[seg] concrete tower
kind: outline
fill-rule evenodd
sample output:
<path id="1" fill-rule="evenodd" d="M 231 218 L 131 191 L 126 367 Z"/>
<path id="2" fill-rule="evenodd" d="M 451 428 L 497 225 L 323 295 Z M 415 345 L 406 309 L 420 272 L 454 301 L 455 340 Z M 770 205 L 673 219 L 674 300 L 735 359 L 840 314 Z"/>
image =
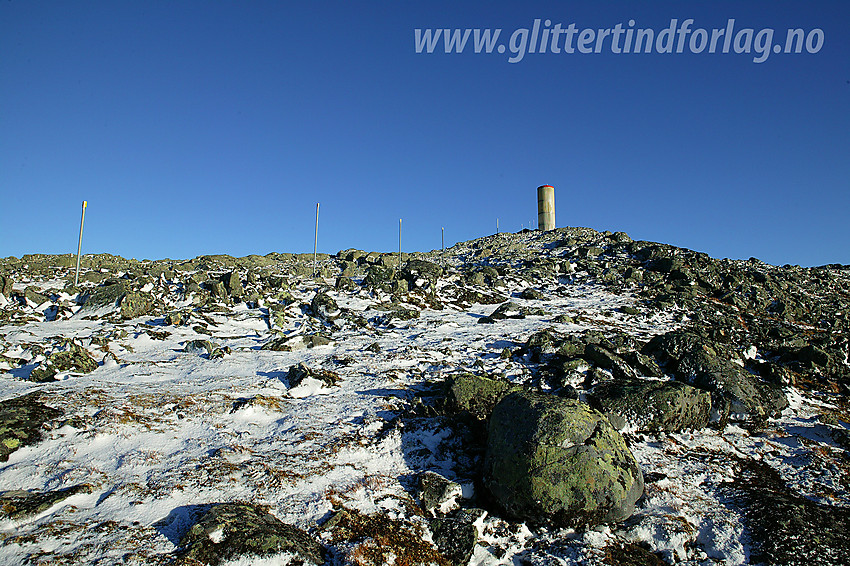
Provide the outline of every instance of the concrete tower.
<path id="1" fill-rule="evenodd" d="M 554 187 L 547 185 L 537 187 L 538 209 L 538 229 L 546 231 L 551 230 L 555 228 L 555 194 Z"/>

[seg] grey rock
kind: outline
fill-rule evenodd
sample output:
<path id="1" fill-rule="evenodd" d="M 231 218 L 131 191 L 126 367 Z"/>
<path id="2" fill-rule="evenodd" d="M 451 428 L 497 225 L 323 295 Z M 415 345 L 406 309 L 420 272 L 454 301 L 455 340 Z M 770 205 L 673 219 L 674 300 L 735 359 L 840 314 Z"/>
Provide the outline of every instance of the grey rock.
<path id="1" fill-rule="evenodd" d="M 518 304 L 511 302 L 506 302 L 495 309 L 494 312 L 489 315 L 489 318 L 493 320 L 518 319 L 522 319 L 526 317 L 526 309 Z"/>
<path id="2" fill-rule="evenodd" d="M 245 295 L 245 291 L 237 271 L 232 271 L 221 276 L 221 281 L 227 294 L 237 300 L 241 298 Z"/>
<path id="3" fill-rule="evenodd" d="M 119 300 L 122 299 L 127 291 L 126 285 L 121 280 L 112 279 L 107 281 L 102 285 L 89 292 L 85 293 L 82 297 L 82 303 L 86 310 L 91 310 L 109 306 L 117 306 Z"/>
<path id="4" fill-rule="evenodd" d="M 729 416 L 736 418 L 760 420 L 777 415 L 788 406 L 788 402 L 780 386 L 764 381 L 731 360 L 732 354 L 724 345 L 712 342 L 689 330 L 676 330 L 654 337 L 645 348 L 645 353 L 655 355 L 678 380 L 712 392 L 712 404 L 722 417 Z"/>
<path id="5" fill-rule="evenodd" d="M 324 292 L 318 292 L 313 298 L 311 302 L 311 310 L 314 316 L 323 320 L 330 322 L 336 319 L 341 315 L 341 311 L 334 299 Z"/>
<path id="6" fill-rule="evenodd" d="M 208 359 L 217 359 L 222 358 L 226 355 L 232 354 L 229 346 L 223 346 L 223 347 L 216 343 L 208 340 L 193 340 L 186 343 L 184 347 L 184 351 L 190 353 L 197 353 L 201 354 L 206 353 Z"/>
<path id="7" fill-rule="evenodd" d="M 285 379 L 289 388 L 296 387 L 302 383 L 305 378 L 312 378 L 321 381 L 328 387 L 336 385 L 340 380 L 339 375 L 332 371 L 321 369 L 311 369 L 305 363 L 300 363 L 290 367 L 286 375 Z"/>
<path id="8" fill-rule="evenodd" d="M 393 279 L 394 271 L 392 268 L 375 265 L 371 265 L 367 270 L 364 280 L 364 284 L 369 287 L 379 287 L 385 284 L 389 284 Z"/>
<path id="9" fill-rule="evenodd" d="M 588 397 L 591 405 L 608 416 L 615 428 L 621 429 L 628 426 L 642 432 L 674 432 L 686 429 L 702 429 L 708 424 L 711 410 L 711 397 L 709 393 L 680 382 L 673 381 L 667 382 L 652 380 L 635 380 L 619 381 L 600 383 L 591 392 Z"/>
<path id="10" fill-rule="evenodd" d="M 13 287 L 13 280 L 11 276 L 6 274 L 0 274 L 0 294 L 7 296 L 7 297 L 11 295 Z"/>
<path id="11" fill-rule="evenodd" d="M 293 337 L 281 336 L 273 338 L 264 344 L 260 349 L 264 350 L 281 351 L 288 352 L 332 344 L 330 339 L 320 334 L 312 334 L 310 335 L 298 335 Z"/>
<path id="12" fill-rule="evenodd" d="M 521 292 L 520 297 L 527 300 L 544 300 L 545 296 L 542 292 L 530 287 L 525 289 Z"/>
<path id="13" fill-rule="evenodd" d="M 472 558 L 478 538 L 478 532 L 472 520 L 466 520 L 453 518 L 437 518 L 429 520 L 429 525 L 432 535 L 432 539 L 441 555 L 454 566 L 467 566 Z"/>
<path id="14" fill-rule="evenodd" d="M 452 511 L 458 507 L 458 500 L 462 495 L 462 486 L 433 471 L 426 471 L 419 475 L 419 496 L 423 510 L 432 516 L 440 515 L 444 515 Z"/>
<path id="15" fill-rule="evenodd" d="M 601 368 L 611 370 L 615 379 L 622 379 L 626 380 L 635 379 L 638 377 L 636 373 L 623 358 L 596 344 L 587 344 L 584 354 L 587 359 Z"/>
<path id="16" fill-rule="evenodd" d="M 128 291 L 120 301 L 120 312 L 122 317 L 129 320 L 143 316 L 151 312 L 154 305 L 153 297 L 148 294 L 134 291 Z"/>
<path id="17" fill-rule="evenodd" d="M 339 276 L 336 280 L 335 285 L 335 289 L 345 291 L 353 291 L 357 289 L 357 285 L 350 277 L 346 276 Z"/>
<path id="18" fill-rule="evenodd" d="M 436 291 L 437 282 L 443 271 L 439 265 L 428 261 L 417 259 L 412 259 L 407 262 L 401 271 L 401 277 L 407 281 L 409 289 L 419 289 L 430 292 Z"/>

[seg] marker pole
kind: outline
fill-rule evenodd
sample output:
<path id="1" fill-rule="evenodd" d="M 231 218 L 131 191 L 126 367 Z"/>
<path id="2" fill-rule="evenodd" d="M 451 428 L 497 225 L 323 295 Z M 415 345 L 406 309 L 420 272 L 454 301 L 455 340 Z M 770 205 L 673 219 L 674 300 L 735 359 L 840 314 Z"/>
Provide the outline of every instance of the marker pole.
<path id="1" fill-rule="evenodd" d="M 319 203 L 317 203 L 316 208 L 315 236 L 314 239 L 314 250 L 313 273 L 313 277 L 317 276 L 316 275 L 317 269 L 317 242 L 318 236 L 319 214 Z"/>
<path id="2" fill-rule="evenodd" d="M 82 211 L 80 228 L 78 244 L 78 248 L 76 266 L 75 279 L 74 286 L 76 287 L 78 285 L 78 281 L 80 266 L 81 246 L 83 231 L 85 214 L 87 203 L 85 200 L 82 203 Z"/>

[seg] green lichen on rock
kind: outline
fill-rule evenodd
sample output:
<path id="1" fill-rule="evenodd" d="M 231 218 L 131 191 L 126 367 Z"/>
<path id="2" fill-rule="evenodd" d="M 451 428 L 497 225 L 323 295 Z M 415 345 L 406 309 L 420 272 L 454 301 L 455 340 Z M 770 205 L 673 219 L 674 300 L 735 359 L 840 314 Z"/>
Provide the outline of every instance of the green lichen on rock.
<path id="1" fill-rule="evenodd" d="M 23 446 L 34 444 L 41 439 L 41 429 L 45 422 L 55 419 L 64 414 L 61 410 L 49 407 L 39 402 L 39 394 L 35 392 L 17 398 L 0 402 L 0 461 L 7 461 L 12 452 Z"/>
<path id="2" fill-rule="evenodd" d="M 584 403 L 551 395 L 524 391 L 511 393 L 496 405 L 491 416 L 485 464 L 485 484 L 496 501 L 509 516 L 530 522 L 572 527 L 624 520 L 632 514 L 635 502 L 643 494 L 643 477 L 635 459 L 627 447 L 623 438 L 611 425 L 605 416 Z"/>
<path id="3" fill-rule="evenodd" d="M 55 375 L 61 372 L 88 373 L 95 370 L 98 366 L 97 361 L 81 346 L 75 343 L 71 343 L 68 350 L 52 353 L 37 367 L 30 373 L 30 380 L 41 383 L 46 382 L 55 381 Z"/>
<path id="4" fill-rule="evenodd" d="M 667 369 L 679 380 L 711 392 L 713 405 L 722 415 L 755 420 L 777 416 L 789 405 L 781 386 L 764 381 L 733 361 L 733 356 L 726 345 L 709 340 L 692 331 L 686 330 L 676 330 L 654 337 L 644 349 L 645 353 L 653 355 L 667 365 Z"/>
<path id="5" fill-rule="evenodd" d="M 708 424 L 711 411 L 711 396 L 709 392 L 675 381 L 666 382 L 655 380 L 636 380 L 618 380 L 601 383 L 595 387 L 589 397 L 591 405 L 605 414 L 616 428 L 621 429 L 627 426 L 646 432 L 673 432 L 685 429 L 702 429 Z"/>
<path id="6" fill-rule="evenodd" d="M 45 511 L 54 505 L 78 493 L 91 493 L 92 489 L 89 485 L 82 484 L 56 490 L 41 492 L 36 492 L 24 490 L 14 490 L 0 493 L 0 517 L 10 520 L 19 520 L 34 516 Z"/>
<path id="7" fill-rule="evenodd" d="M 132 319 L 137 318 L 146 314 L 153 308 L 153 301 L 151 296 L 145 293 L 130 291 L 125 294 L 120 303 L 120 308 L 121 316 L 125 319 Z"/>
<path id="8" fill-rule="evenodd" d="M 85 294 L 82 300 L 85 309 L 90 310 L 108 306 L 115 306 L 118 302 L 127 293 L 127 287 L 122 281 L 115 279 L 109 279 L 104 284 Z"/>
<path id="9" fill-rule="evenodd" d="M 461 374 L 453 377 L 448 384 L 448 397 L 449 408 L 452 412 L 469 414 L 478 420 L 485 420 L 489 417 L 497 403 L 511 392 L 521 390 L 521 388 L 506 381 L 470 374 Z"/>
<path id="10" fill-rule="evenodd" d="M 322 565 L 325 561 L 325 552 L 321 544 L 304 531 L 282 522 L 262 507 L 245 503 L 223 503 L 214 506 L 201 517 L 200 521 L 191 528 L 181 541 L 178 564 L 204 564 L 214 566 L 222 562 L 242 557 L 262 557 L 286 552 L 294 554 L 302 564 Z"/>

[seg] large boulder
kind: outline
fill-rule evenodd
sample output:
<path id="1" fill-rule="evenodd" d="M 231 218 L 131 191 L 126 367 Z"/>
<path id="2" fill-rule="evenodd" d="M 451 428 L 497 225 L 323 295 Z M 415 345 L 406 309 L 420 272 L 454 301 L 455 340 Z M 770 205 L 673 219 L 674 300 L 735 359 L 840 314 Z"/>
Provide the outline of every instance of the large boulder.
<path id="1" fill-rule="evenodd" d="M 245 295 L 245 291 L 237 271 L 232 271 L 221 276 L 221 281 L 224 286 L 225 290 L 230 296 L 236 300 L 238 300 Z"/>
<path id="2" fill-rule="evenodd" d="M 673 432 L 685 429 L 702 429 L 708 424 L 711 410 L 711 397 L 708 392 L 677 381 L 637 380 L 619 380 L 604 382 L 594 387 L 588 398 L 591 405 L 605 414 L 617 429 L 629 428 L 644 432 Z"/>
<path id="3" fill-rule="evenodd" d="M 120 302 L 120 312 L 122 317 L 127 320 L 136 318 L 148 314 L 152 309 L 154 305 L 153 297 L 146 293 L 132 291 L 128 291 L 123 297 Z"/>
<path id="4" fill-rule="evenodd" d="M 413 259 L 406 263 L 400 274 L 403 279 L 407 280 L 410 289 L 421 289 L 432 293 L 436 291 L 437 281 L 443 272 L 442 268 L 437 264 L 423 260 Z"/>
<path id="5" fill-rule="evenodd" d="M 491 414 L 485 464 L 485 484 L 499 506 L 511 517 L 536 524 L 547 523 L 554 526 L 571 527 L 624 520 L 633 513 L 635 503 L 643 493 L 644 484 L 641 470 L 622 437 L 611 425 L 605 415 L 578 401 L 535 392 L 515 392 L 506 396 L 496 406 Z"/>
<path id="6" fill-rule="evenodd" d="M 392 268 L 375 265 L 371 265 L 367 270 L 364 280 L 364 284 L 368 287 L 376 287 L 389 286 L 389 283 L 393 280 L 394 272 Z"/>
<path id="7" fill-rule="evenodd" d="M 749 419 L 760 420 L 778 415 L 788 406 L 788 402 L 780 386 L 765 381 L 750 373 L 742 366 L 734 362 L 732 353 L 725 345 L 713 342 L 690 330 L 676 330 L 654 337 L 645 347 L 644 352 L 655 356 L 679 380 L 711 392 L 713 406 L 721 416 L 744 420 Z"/>
<path id="8" fill-rule="evenodd" d="M 325 551 L 321 544 L 304 531 L 282 522 L 261 507 L 244 503 L 224 503 L 213 506 L 189 531 L 181 541 L 180 563 L 187 565 L 204 564 L 213 566 L 225 561 L 241 558 L 253 558 L 273 555 L 286 552 L 295 555 L 295 560 L 289 563 L 321 565 L 325 563 Z"/>
<path id="9" fill-rule="evenodd" d="M 102 285 L 83 295 L 82 300 L 85 310 L 93 310 L 105 307 L 112 307 L 117 306 L 119 300 L 123 298 L 127 291 L 127 287 L 123 281 L 116 279 L 109 279 Z"/>

